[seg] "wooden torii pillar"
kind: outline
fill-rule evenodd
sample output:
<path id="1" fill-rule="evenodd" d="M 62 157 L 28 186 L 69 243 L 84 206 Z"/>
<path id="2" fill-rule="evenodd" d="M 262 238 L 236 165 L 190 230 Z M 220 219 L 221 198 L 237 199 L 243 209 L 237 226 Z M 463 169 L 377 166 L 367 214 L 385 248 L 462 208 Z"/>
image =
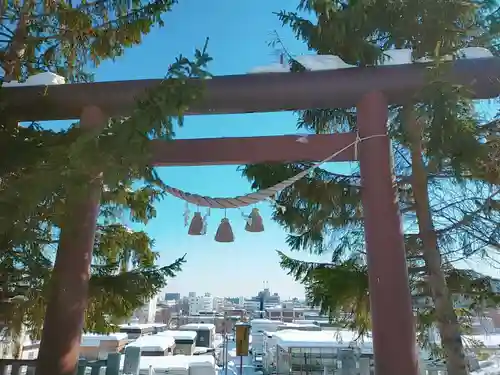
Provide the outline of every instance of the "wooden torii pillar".
<path id="1" fill-rule="evenodd" d="M 402 229 L 391 162 L 390 141 L 387 134 L 388 103 L 401 104 L 414 96 L 425 84 L 425 65 L 414 64 L 373 68 L 360 68 L 304 73 L 279 73 L 218 77 L 205 82 L 207 90 L 204 100 L 191 107 L 189 114 L 269 112 L 273 111 L 318 108 L 357 107 L 358 134 L 318 135 L 309 137 L 308 147 L 299 144 L 291 136 L 198 140 L 175 140 L 165 147 L 159 142 L 153 142 L 153 164 L 158 166 L 179 165 L 209 165 L 320 160 L 351 143 L 358 136 L 366 139 L 357 145 L 360 165 L 371 305 L 376 375 L 418 375 L 414 326 Z M 88 195 L 75 204 L 74 220 L 66 224 L 62 231 L 54 272 L 55 280 L 51 303 L 46 315 L 38 371 L 39 375 L 71 375 L 77 363 L 81 332 L 88 291 L 84 281 L 88 279 L 98 201 L 98 187 L 89 187 Z M 161 80 L 144 80 L 55 86 L 46 91 L 44 87 L 5 88 L 8 114 L 20 121 L 74 119 L 83 114 L 82 122 L 91 126 L 104 116 L 126 115 L 133 107 L 135 99 L 147 88 L 159 84 Z M 478 98 L 490 98 L 500 94 L 500 58 L 460 60 L 454 64 L 450 80 L 470 87 Z M 354 160 L 354 147 L 339 154 L 336 160 Z M 66 240 L 73 234 L 72 241 Z"/>

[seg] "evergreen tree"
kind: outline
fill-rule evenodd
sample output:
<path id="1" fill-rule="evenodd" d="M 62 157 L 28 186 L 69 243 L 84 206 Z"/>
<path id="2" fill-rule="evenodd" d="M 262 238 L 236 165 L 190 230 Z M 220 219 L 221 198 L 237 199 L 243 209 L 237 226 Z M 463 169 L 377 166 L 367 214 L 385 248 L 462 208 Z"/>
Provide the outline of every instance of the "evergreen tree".
<path id="1" fill-rule="evenodd" d="M 8 81 L 43 71 L 52 71 L 68 78 L 72 81 L 87 81 L 93 77 L 84 69 L 91 63 L 97 65 L 105 59 L 113 59 L 122 55 L 125 49 L 141 43 L 142 37 L 150 32 L 154 26 L 164 26 L 160 15 L 171 10 L 177 0 L 99 0 L 76 2 L 69 0 L 25 0 L 21 1 L 2 1 L 0 15 L 2 22 L 2 41 L 3 47 L 0 53 L 0 63 L 5 73 L 4 81 Z"/>
<path id="2" fill-rule="evenodd" d="M 453 274 L 450 262 L 462 256 L 477 254 L 487 256 L 488 250 L 499 246 L 498 215 L 498 166 L 491 160 L 498 137 L 491 130 L 493 124 L 483 125 L 467 90 L 442 79 L 449 66 L 442 58 L 447 55 L 458 57 L 458 49 L 470 46 L 484 46 L 497 55 L 498 12 L 493 2 L 451 1 L 335 1 L 301 0 L 299 11 L 312 13 L 312 17 L 296 12 L 281 12 L 277 15 L 285 25 L 289 25 L 298 37 L 317 53 L 338 55 L 347 63 L 360 66 L 377 65 L 384 57 L 384 51 L 395 48 L 411 48 L 415 59 L 426 57 L 434 61 L 428 72 L 428 84 L 415 101 L 404 106 L 391 108 L 390 134 L 393 140 L 401 208 L 407 229 L 405 237 L 412 285 L 425 281 L 429 286 L 433 302 L 431 311 L 419 314 L 423 323 L 437 322 L 449 373 L 466 375 L 467 369 L 459 336 L 460 331 L 446 279 L 446 274 Z M 280 194 L 277 203 L 287 210 L 275 210 L 275 219 L 291 232 L 287 241 L 292 250 L 304 249 L 317 253 L 332 252 L 332 264 L 320 265 L 295 261 L 281 254 L 282 265 L 305 284 L 310 301 L 321 306 L 334 317 L 341 311 L 354 313 L 348 320 L 351 327 L 366 329 L 369 325 L 366 270 L 363 265 L 364 239 L 359 175 L 357 171 L 344 175 L 317 169 L 314 173 Z M 318 133 L 327 133 L 356 130 L 355 109 L 313 109 L 299 113 L 299 127 Z M 288 165 L 255 165 L 245 167 L 244 172 L 256 188 L 267 187 L 309 167 L 311 163 L 296 163 Z M 291 58 L 291 70 L 302 70 L 299 64 Z M 491 300 L 485 288 L 480 298 Z M 471 278 L 463 274 L 462 285 Z"/>
<path id="3" fill-rule="evenodd" d="M 206 65 L 210 60 L 205 46 L 202 50 L 197 50 L 193 60 L 180 56 L 168 69 L 165 81 L 139 101 L 130 117 L 110 119 L 101 129 L 83 132 L 78 123 L 66 130 L 57 132 L 43 129 L 36 124 L 24 127 L 10 121 L 9 114 L 2 108 L 0 134 L 1 153 L 0 162 L 0 232 L 2 247 L 0 266 L 1 313 L 15 328 L 19 326 L 19 316 L 35 336 L 40 336 L 46 306 L 51 303 L 48 293 L 62 224 L 75 219 L 68 204 L 68 197 L 75 199 L 87 189 L 88 177 L 96 170 L 102 171 L 102 185 L 101 204 L 89 284 L 89 297 L 84 329 L 105 333 L 116 323 L 131 315 L 134 310 L 159 292 L 180 269 L 185 258 L 176 259 L 170 266 L 160 267 L 154 265 L 158 254 L 152 250 L 153 242 L 144 232 L 128 230 L 119 220 L 126 211 L 134 223 L 145 224 L 157 214 L 153 204 L 163 197 L 165 186 L 149 163 L 149 143 L 151 139 L 171 139 L 175 123 L 182 125 L 182 114 L 192 100 L 196 100 L 202 93 L 201 88 L 187 84 L 187 78 L 207 78 Z M 39 71 L 52 71 L 65 77 L 71 82 L 88 81 L 93 78 L 88 69 L 104 60 L 120 56 L 126 48 L 137 45 L 154 26 L 162 26 L 162 14 L 170 10 L 175 1 L 104 0 L 81 2 L 27 0 L 23 2 L 3 2 L 1 10 L 3 44 L 0 50 L 0 64 L 4 71 L 3 81 L 22 80 Z M 132 253 L 136 269 L 120 273 L 121 262 Z"/>

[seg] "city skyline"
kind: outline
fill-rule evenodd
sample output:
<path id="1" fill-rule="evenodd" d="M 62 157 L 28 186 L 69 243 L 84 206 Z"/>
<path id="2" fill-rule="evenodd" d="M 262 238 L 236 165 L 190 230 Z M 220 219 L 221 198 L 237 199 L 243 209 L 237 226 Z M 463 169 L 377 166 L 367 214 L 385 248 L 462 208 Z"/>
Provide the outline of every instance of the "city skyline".
<path id="1" fill-rule="evenodd" d="M 241 298 L 248 299 L 256 297 L 256 295 L 250 295 L 230 296 L 220 295 L 208 292 L 200 292 L 198 295 L 198 292 L 195 296 L 200 297 L 207 293 L 212 297 L 223 298 L 231 299 L 229 298 Z M 276 292 L 280 298 L 284 301 L 290 301 L 294 299 L 303 300 L 306 298 L 303 296 L 285 296 L 280 294 Z M 162 300 L 167 300 L 169 299 L 165 299 L 165 295 L 170 293 L 175 294 L 180 294 L 180 299 L 184 298 L 189 297 L 189 294 L 183 295 L 185 294 L 174 292 L 166 292 L 164 293 L 160 293 L 159 295 L 159 299 Z"/>
<path id="2" fill-rule="evenodd" d="M 192 291 L 185 294 L 172 290 L 168 290 L 160 293 L 158 298 L 165 300 L 170 300 L 164 296 L 167 294 L 178 294 L 180 299 L 185 298 L 190 296 L 190 292 L 191 293 L 195 292 L 197 297 L 201 297 L 208 294 L 212 297 L 232 299 L 233 298 L 241 298 L 248 299 L 257 297 L 259 291 L 251 295 L 221 295 L 207 291 L 203 292 L 198 292 Z M 271 295 L 277 294 L 283 301 L 291 300 L 295 299 L 303 300 L 306 296 L 286 296 L 279 293 L 271 290 Z"/>

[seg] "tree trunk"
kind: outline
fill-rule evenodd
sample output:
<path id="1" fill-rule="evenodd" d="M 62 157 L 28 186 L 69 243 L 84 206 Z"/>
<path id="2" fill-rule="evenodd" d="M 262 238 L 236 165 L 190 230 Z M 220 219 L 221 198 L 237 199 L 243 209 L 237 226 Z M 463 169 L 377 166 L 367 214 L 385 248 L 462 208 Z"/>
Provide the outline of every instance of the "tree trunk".
<path id="1" fill-rule="evenodd" d="M 122 256 L 120 269 L 121 273 L 125 273 L 129 271 L 130 267 L 131 251 L 131 250 L 127 248 L 128 249 L 124 249 Z"/>
<path id="2" fill-rule="evenodd" d="M 46 310 L 36 370 L 36 375 L 74 375 L 77 367 L 80 350 L 81 335 L 84 325 L 85 311 L 87 306 L 91 264 L 95 238 L 96 224 L 99 213 L 99 209 L 102 187 L 102 175 L 96 167 L 89 171 L 81 171 L 88 180 L 88 185 L 68 186 L 69 193 L 65 209 L 65 219 L 61 227 L 59 243 L 50 282 L 50 294 Z M 81 128 L 85 130 L 100 129 L 108 120 L 98 107 L 85 107 L 82 112 L 80 123 Z"/>
<path id="3" fill-rule="evenodd" d="M 26 39 L 28 35 L 28 16 L 29 11 L 34 5 L 34 0 L 26 0 L 23 5 L 20 11 L 19 19 L 13 32 L 13 36 L 7 49 L 1 57 L 0 61 L 0 65 L 4 70 L 5 74 L 3 80 L 6 83 L 18 78 L 16 77 L 21 74 L 21 67 L 22 65 L 21 60 L 23 59 L 26 46 Z"/>
<path id="4" fill-rule="evenodd" d="M 444 274 L 441 267 L 442 263 L 437 236 L 434 226 L 429 202 L 428 189 L 428 178 L 422 155 L 422 128 L 415 116 L 413 108 L 405 108 L 405 130 L 409 138 L 411 152 L 412 174 L 411 182 L 415 203 L 419 232 L 423 247 L 423 255 L 428 275 L 428 282 L 435 307 L 436 318 L 443 348 L 445 354 L 448 374 L 459 375 L 468 375 L 468 370 L 465 358 L 460 329 Z"/>

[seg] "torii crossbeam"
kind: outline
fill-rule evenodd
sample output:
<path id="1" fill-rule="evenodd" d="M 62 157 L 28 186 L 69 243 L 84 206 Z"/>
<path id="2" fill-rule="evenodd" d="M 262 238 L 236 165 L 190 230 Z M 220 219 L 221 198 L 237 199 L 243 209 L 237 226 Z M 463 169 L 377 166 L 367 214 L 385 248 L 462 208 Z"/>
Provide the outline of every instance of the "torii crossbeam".
<path id="1" fill-rule="evenodd" d="M 402 104 L 412 99 L 424 85 L 426 68 L 424 64 L 405 65 L 297 73 L 274 73 L 218 77 L 204 81 L 206 92 L 203 100 L 190 107 L 189 114 L 243 113 L 322 108 L 356 107 L 359 138 L 370 138 L 358 144 L 364 216 L 376 375 L 417 375 L 418 371 L 413 318 L 402 229 L 391 162 L 389 137 L 379 135 L 387 133 L 388 104 Z M 80 202 L 73 215 L 77 221 L 66 225 L 61 234 L 61 242 L 54 272 L 57 276 L 53 308 L 45 315 L 44 340 L 50 340 L 50 352 L 41 357 L 38 369 L 42 375 L 69 373 L 77 363 L 83 319 L 87 296 L 87 285 L 82 280 L 83 275 L 88 275 L 99 201 L 92 192 L 98 187 L 89 187 L 89 197 Z M 127 115 L 136 100 L 147 89 L 159 84 L 160 79 L 51 86 L 47 92 L 43 86 L 4 88 L 8 114 L 18 121 L 75 119 L 81 118 L 81 126 L 90 126 L 108 116 Z M 166 148 L 159 142 L 153 142 L 153 164 L 158 166 L 193 165 L 246 164 L 264 162 L 286 162 L 322 159 L 354 141 L 356 134 L 311 135 L 307 146 L 295 142 L 296 136 L 186 140 L 174 140 Z M 476 98 L 484 99 L 498 96 L 500 92 L 500 58 L 486 58 L 455 61 L 449 80 L 470 87 Z M 341 152 L 335 160 L 354 160 L 354 149 Z"/>

